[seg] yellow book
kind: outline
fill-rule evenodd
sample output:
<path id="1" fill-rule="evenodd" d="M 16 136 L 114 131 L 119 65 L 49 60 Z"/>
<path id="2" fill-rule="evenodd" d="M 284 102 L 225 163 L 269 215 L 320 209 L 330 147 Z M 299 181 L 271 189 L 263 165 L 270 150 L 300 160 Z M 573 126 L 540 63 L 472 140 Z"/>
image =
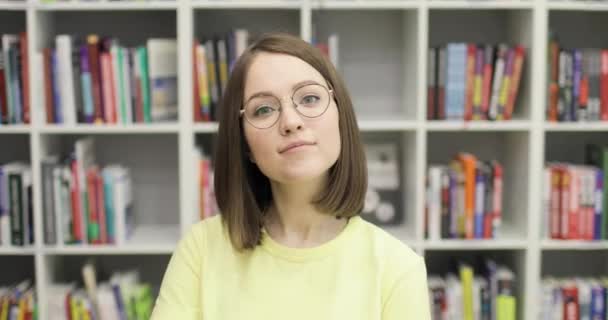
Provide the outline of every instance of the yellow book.
<path id="1" fill-rule="evenodd" d="M 25 295 L 22 295 L 19 300 L 18 303 L 18 311 L 17 320 L 25 320 L 25 315 L 27 311 L 27 301 Z"/>
<path id="2" fill-rule="evenodd" d="M 508 295 L 498 295 L 496 299 L 496 306 L 497 320 L 516 320 L 516 302 L 515 297 Z"/>
<path id="3" fill-rule="evenodd" d="M 474 320 L 473 299 L 473 279 L 474 275 L 473 268 L 465 263 L 460 266 L 460 279 L 462 284 L 463 318 L 465 320 Z"/>
<path id="4" fill-rule="evenodd" d="M 197 69 L 199 92 L 200 105 L 203 109 L 203 116 L 210 117 L 210 107 L 211 103 L 210 99 L 208 77 L 206 56 L 205 47 L 199 44 L 196 48 Z"/>
<path id="5" fill-rule="evenodd" d="M 0 299 L 0 320 L 8 320 L 8 315 L 9 301 L 8 297 L 3 297 L 5 298 Z"/>
<path id="6" fill-rule="evenodd" d="M 73 294 L 71 294 L 69 299 L 71 318 L 73 320 L 79 320 L 79 313 L 78 302 L 76 296 Z"/>

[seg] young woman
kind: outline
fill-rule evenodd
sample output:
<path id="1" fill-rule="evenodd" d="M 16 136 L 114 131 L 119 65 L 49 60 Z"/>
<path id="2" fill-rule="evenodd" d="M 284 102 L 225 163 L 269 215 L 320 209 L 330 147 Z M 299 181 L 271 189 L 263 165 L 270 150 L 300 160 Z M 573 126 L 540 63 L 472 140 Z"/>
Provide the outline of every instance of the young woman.
<path id="1" fill-rule="evenodd" d="M 232 71 L 219 111 L 219 129 L 215 153 L 215 192 L 221 214 L 197 223 L 180 242 L 167 268 L 151 319 L 302 320 L 338 319 L 343 320 L 430 320 L 425 261 L 400 241 L 360 217 L 367 183 L 366 164 L 352 103 L 344 83 L 330 62 L 315 47 L 294 36 L 274 32 L 261 37 L 242 54 Z"/>

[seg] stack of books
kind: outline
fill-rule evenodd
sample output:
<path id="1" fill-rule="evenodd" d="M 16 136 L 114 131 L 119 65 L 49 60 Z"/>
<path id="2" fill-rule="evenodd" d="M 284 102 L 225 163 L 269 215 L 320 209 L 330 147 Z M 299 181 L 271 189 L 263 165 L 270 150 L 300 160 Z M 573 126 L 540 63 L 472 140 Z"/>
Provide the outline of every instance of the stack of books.
<path id="1" fill-rule="evenodd" d="M 472 154 L 463 152 L 458 154 L 448 165 L 433 165 L 429 166 L 426 182 L 427 195 L 425 213 L 426 237 L 431 240 L 460 238 L 467 239 L 488 239 L 497 237 L 502 218 L 503 180 L 503 167 L 497 160 L 487 161 L 482 161 Z"/>

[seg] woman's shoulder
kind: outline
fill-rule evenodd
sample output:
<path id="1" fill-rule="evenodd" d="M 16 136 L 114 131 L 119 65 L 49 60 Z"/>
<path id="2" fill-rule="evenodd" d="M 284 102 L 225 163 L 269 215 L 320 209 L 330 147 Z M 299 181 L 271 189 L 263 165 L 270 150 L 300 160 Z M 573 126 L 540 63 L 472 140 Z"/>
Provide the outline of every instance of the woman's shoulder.
<path id="1" fill-rule="evenodd" d="M 407 270 L 420 264 L 424 264 L 424 259 L 414 250 L 408 245 L 382 227 L 367 221 L 361 217 L 358 217 L 360 226 L 360 232 L 361 236 L 359 240 L 364 242 L 363 246 L 367 246 L 376 258 L 385 262 L 388 269 L 399 270 Z"/>
<path id="2" fill-rule="evenodd" d="M 224 233 L 224 228 L 221 215 L 217 214 L 206 218 L 199 221 L 193 224 L 188 232 L 189 234 L 203 239 L 206 238 L 216 239 Z"/>
<path id="3" fill-rule="evenodd" d="M 199 221 L 190 226 L 181 241 L 184 242 L 196 245 L 196 247 L 209 249 L 210 245 L 216 246 L 220 244 L 225 237 L 223 223 L 220 215 L 218 214 Z"/>

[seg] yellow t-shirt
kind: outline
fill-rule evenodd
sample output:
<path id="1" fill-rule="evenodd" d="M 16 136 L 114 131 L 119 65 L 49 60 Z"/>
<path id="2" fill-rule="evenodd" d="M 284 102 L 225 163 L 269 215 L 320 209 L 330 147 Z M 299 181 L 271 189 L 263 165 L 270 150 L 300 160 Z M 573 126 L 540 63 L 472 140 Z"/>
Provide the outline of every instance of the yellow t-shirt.
<path id="1" fill-rule="evenodd" d="M 430 320 L 429 301 L 426 270 L 424 260 L 407 246 L 378 227 L 357 216 L 350 219 L 346 227 L 333 239 L 319 246 L 311 248 L 290 248 L 276 242 L 264 232 L 261 245 L 250 251 L 239 253 L 233 249 L 219 217 L 214 216 L 196 224 L 180 242 L 168 265 L 152 315 L 152 320 L 187 320 L 191 319 L 216 320 L 327 320 L 331 319 L 348 320 Z"/>

